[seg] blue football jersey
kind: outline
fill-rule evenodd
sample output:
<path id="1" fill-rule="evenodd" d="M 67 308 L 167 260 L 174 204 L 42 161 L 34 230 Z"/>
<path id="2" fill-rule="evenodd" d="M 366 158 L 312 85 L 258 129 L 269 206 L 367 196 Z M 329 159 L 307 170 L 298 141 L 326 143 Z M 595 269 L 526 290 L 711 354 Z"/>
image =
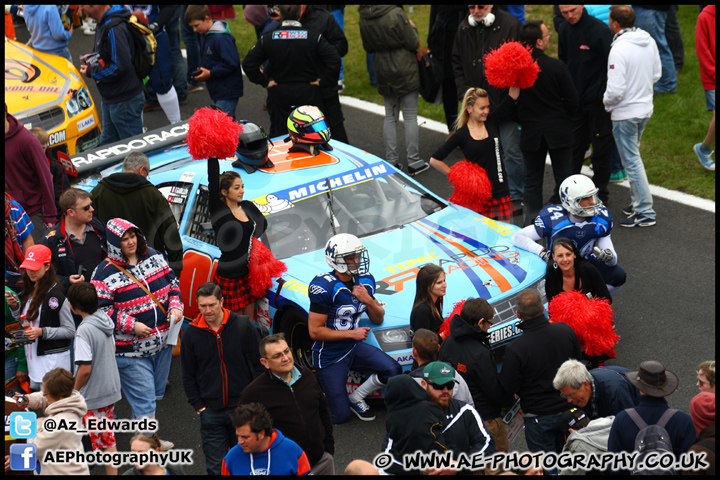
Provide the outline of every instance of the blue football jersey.
<path id="1" fill-rule="evenodd" d="M 593 249 L 598 239 L 609 235 L 613 226 L 611 212 L 604 206 L 600 207 L 596 215 L 576 223 L 570 221 L 568 212 L 560 205 L 548 205 L 541 210 L 535 220 L 534 226 L 539 236 L 548 239 L 547 250 L 552 249 L 552 239 L 565 237 L 573 241 L 576 245 L 578 250 L 583 258 L 591 260 L 596 258 Z"/>
<path id="2" fill-rule="evenodd" d="M 328 309 L 328 316 L 325 326 L 330 329 L 338 331 L 345 330 L 352 330 L 357 328 L 361 314 L 368 308 L 352 294 L 352 290 L 336 277 L 334 272 L 317 275 L 309 285 L 308 294 L 311 302 Z M 320 368 L 326 367 L 340 360 L 352 350 L 358 341 L 349 339 L 338 341 L 315 341 L 313 345 L 313 359 L 315 367 Z M 375 290 L 375 281 L 373 276 L 369 274 L 361 274 L 358 282 L 367 289 L 369 294 L 373 297 Z"/>

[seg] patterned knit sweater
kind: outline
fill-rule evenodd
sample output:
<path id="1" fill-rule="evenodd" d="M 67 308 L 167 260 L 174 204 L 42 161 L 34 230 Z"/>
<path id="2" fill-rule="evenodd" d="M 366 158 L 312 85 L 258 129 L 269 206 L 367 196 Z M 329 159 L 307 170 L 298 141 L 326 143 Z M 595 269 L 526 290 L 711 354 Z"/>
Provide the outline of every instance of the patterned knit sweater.
<path id="1" fill-rule="evenodd" d="M 183 309 L 178 281 L 161 253 L 149 247 L 145 255 L 138 254 L 139 259 L 137 265 L 129 266 L 121 252 L 120 244 L 121 238 L 128 229 L 133 228 L 137 229 L 136 234 L 144 237 L 141 231 L 133 224 L 125 220 L 116 218 L 107 222 L 107 259 L 101 262 L 93 274 L 91 282 L 97 290 L 99 305 L 115 322 L 116 356 L 131 357 L 145 357 L 154 355 L 167 346 L 168 319 L 152 298 L 146 294 L 134 280 L 120 270 L 117 265 L 122 266 L 149 290 L 168 312 L 171 308 Z M 140 322 L 153 329 L 148 335 L 140 337 L 135 334 L 134 327 L 136 322 Z"/>

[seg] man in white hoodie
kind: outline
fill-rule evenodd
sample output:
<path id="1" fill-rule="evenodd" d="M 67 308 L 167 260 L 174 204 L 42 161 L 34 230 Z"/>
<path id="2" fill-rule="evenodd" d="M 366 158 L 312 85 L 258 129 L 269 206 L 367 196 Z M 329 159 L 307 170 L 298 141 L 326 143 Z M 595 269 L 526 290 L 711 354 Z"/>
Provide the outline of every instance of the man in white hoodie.
<path id="1" fill-rule="evenodd" d="M 613 126 L 613 133 L 623 165 L 628 175 L 632 205 L 623 208 L 623 212 L 630 217 L 619 222 L 622 227 L 652 226 L 656 224 L 656 213 L 653 209 L 653 201 L 642 159 L 638 150 L 643 131 L 653 113 L 653 84 L 661 78 L 662 67 L 656 43 L 650 35 L 643 30 L 635 28 L 635 14 L 632 8 L 624 5 L 617 5 L 610 8 L 609 21 L 610 28 L 614 36 L 608 60 L 607 87 L 603 97 L 605 108 L 611 115 Z"/>

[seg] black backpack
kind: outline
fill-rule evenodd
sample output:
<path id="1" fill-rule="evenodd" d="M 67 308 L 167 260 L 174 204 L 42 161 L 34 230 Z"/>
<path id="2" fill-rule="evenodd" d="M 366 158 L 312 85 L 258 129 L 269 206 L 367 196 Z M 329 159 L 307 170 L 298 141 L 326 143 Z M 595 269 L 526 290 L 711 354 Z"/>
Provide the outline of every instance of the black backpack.
<path id="1" fill-rule="evenodd" d="M 156 40 L 153 34 L 147 26 L 139 22 L 135 16 L 131 16 L 129 20 L 124 18 L 117 18 L 110 21 L 106 26 L 105 35 L 113 27 L 123 22 L 126 22 L 134 44 L 135 54 L 132 59 L 133 64 L 137 75 L 141 80 L 146 78 L 150 73 L 155 63 L 157 46 Z"/>
<path id="2" fill-rule="evenodd" d="M 636 436 L 633 450 L 639 454 L 632 472 L 633 475 L 676 475 L 680 473 L 671 468 L 658 468 L 654 469 L 640 468 L 640 465 L 644 465 L 645 460 L 649 453 L 654 452 L 658 454 L 673 453 L 671 441 L 668 433 L 665 427 L 670 419 L 678 411 L 673 409 L 669 409 L 664 412 L 657 424 L 651 425 L 647 425 L 634 408 L 630 408 L 625 410 L 640 430 Z"/>

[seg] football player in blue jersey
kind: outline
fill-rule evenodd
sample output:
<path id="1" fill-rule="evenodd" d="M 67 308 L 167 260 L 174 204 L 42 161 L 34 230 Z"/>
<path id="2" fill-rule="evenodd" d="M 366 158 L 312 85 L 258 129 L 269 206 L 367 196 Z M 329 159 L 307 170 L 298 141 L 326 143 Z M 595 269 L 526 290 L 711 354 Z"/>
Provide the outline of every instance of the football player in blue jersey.
<path id="1" fill-rule="evenodd" d="M 613 226 L 612 215 L 598 198 L 598 190 L 591 179 L 581 174 L 576 174 L 567 178 L 560 186 L 561 205 L 547 205 L 540 212 L 532 225 L 527 226 L 515 234 L 512 238 L 513 245 L 537 254 L 546 261 L 550 262 L 553 238 L 566 237 L 572 240 L 583 258 L 591 262 L 601 273 L 611 295 L 615 294 L 626 281 L 626 271 L 617 264 L 617 256 L 610 235 Z M 546 249 L 536 242 L 543 238 L 547 239 Z"/>
<path id="2" fill-rule="evenodd" d="M 308 324 L 310 337 L 315 341 L 313 345 L 313 360 L 318 379 L 325 393 L 333 423 L 338 424 L 348 421 L 351 411 L 364 421 L 371 421 L 375 418 L 364 399 L 370 393 L 385 386 L 389 378 L 402 372 L 401 366 L 393 359 L 378 348 L 363 342 L 368 336 L 370 327 L 359 327 L 360 316 L 365 312 L 372 323 L 379 325 L 383 323 L 385 311 L 374 295 L 376 285 L 374 277 L 369 273 L 369 259 L 368 252 L 357 237 L 349 234 L 337 234 L 328 241 L 325 251 L 326 261 L 333 270 L 316 276 L 310 284 L 308 292 L 311 303 Z M 346 385 L 349 370 L 369 373 L 367 380 L 348 396 Z"/>

